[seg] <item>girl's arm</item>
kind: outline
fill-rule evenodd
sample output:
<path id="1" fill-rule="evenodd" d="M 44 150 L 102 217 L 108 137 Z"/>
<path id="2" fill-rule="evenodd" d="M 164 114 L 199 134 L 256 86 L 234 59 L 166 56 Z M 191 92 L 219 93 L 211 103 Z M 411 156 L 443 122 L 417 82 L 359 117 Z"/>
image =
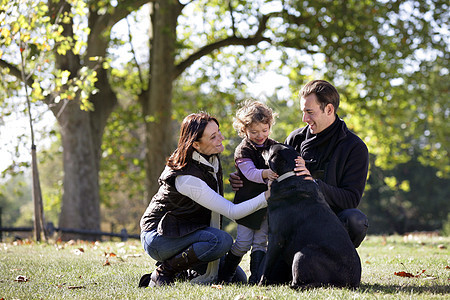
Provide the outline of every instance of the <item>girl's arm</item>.
<path id="1" fill-rule="evenodd" d="M 236 165 L 245 177 L 250 181 L 258 183 L 265 183 L 265 182 L 262 175 L 263 170 L 261 169 L 257 169 L 252 160 L 248 158 L 242 158 L 236 160 Z"/>

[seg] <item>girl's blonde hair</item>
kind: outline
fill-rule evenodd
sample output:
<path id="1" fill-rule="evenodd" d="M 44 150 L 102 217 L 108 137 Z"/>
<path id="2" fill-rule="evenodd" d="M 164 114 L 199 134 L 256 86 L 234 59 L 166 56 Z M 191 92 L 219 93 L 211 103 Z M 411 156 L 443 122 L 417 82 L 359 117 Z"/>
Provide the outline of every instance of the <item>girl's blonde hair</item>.
<path id="1" fill-rule="evenodd" d="M 245 129 L 252 125 L 254 123 L 259 123 L 268 124 L 271 129 L 275 122 L 275 118 L 278 114 L 273 113 L 272 109 L 265 104 L 259 101 L 256 101 L 252 99 L 247 99 L 249 100 L 244 101 L 243 106 L 237 110 L 236 115 L 234 118 L 233 127 L 237 132 L 239 136 L 243 138 L 246 137 Z"/>

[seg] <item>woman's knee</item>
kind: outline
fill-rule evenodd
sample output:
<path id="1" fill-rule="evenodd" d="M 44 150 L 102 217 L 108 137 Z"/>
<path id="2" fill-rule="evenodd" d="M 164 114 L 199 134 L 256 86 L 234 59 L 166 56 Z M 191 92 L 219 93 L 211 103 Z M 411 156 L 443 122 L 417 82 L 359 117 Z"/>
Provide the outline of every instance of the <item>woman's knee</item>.
<path id="1" fill-rule="evenodd" d="M 229 234 L 224 231 L 214 228 L 210 228 L 202 233 L 203 237 L 200 239 L 204 242 L 199 242 L 194 245 L 194 247 L 199 258 L 203 261 L 211 261 L 219 258 L 226 254 L 230 249 L 233 243 L 233 238 Z"/>
<path id="2" fill-rule="evenodd" d="M 230 249 L 233 243 L 233 239 L 231 235 L 224 231 L 220 230 L 221 235 L 218 236 L 218 239 L 221 245 L 221 249 L 222 248 Z"/>
<path id="3" fill-rule="evenodd" d="M 145 252 L 153 259 L 158 260 L 156 261 L 161 261 L 161 257 L 159 257 L 158 253 L 151 245 L 155 237 L 155 236 L 153 233 L 149 232 L 142 232 L 140 237 L 141 239 L 141 243 L 143 247 Z"/>

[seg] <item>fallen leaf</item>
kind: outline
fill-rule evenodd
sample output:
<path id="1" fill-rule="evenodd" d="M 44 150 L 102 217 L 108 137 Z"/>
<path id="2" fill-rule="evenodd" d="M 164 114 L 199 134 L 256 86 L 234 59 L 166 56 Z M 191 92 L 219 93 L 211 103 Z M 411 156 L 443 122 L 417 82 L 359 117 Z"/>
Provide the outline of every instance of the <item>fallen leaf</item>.
<path id="1" fill-rule="evenodd" d="M 110 264 L 110 262 L 108 261 L 108 257 L 103 265 L 104 266 L 109 266 Z"/>
<path id="2" fill-rule="evenodd" d="M 104 255 L 104 256 L 109 257 L 116 257 L 117 255 L 116 254 L 111 252 L 109 253 L 105 252 Z"/>
<path id="3" fill-rule="evenodd" d="M 394 275 L 402 277 L 415 277 L 414 275 L 408 272 L 400 271 L 402 272 L 394 272 Z"/>
<path id="4" fill-rule="evenodd" d="M 80 289 L 85 288 L 85 286 L 68 286 L 68 289 Z"/>
<path id="5" fill-rule="evenodd" d="M 394 275 L 402 277 L 409 277 L 407 278 L 414 277 L 419 277 L 427 270 L 422 270 L 420 273 L 419 271 L 417 275 L 410 274 L 412 273 L 402 271 L 400 272 L 394 272 Z"/>
<path id="6" fill-rule="evenodd" d="M 436 247 L 438 247 L 438 249 L 447 249 L 447 248 L 444 244 L 440 244 Z"/>
<path id="7" fill-rule="evenodd" d="M 140 257 L 143 255 L 141 254 L 127 254 L 129 255 L 125 255 L 124 258 L 133 257 Z"/>
<path id="8" fill-rule="evenodd" d="M 211 288 L 222 289 L 222 285 L 218 284 L 219 285 L 213 285 L 215 284 L 211 285 Z"/>
<path id="9" fill-rule="evenodd" d="M 77 248 L 79 249 L 76 249 L 73 251 L 75 255 L 82 255 L 84 252 L 85 251 L 81 248 Z"/>
<path id="10" fill-rule="evenodd" d="M 18 275 L 15 280 L 15 281 L 20 282 L 26 282 L 30 280 L 26 277 L 27 276 L 22 275 Z"/>

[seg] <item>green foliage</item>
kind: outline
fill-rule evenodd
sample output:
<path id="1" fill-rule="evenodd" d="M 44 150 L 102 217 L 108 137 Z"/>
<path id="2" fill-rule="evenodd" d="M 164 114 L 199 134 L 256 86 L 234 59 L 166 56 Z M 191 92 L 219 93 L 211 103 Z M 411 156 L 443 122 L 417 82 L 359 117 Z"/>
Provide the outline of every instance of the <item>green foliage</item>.
<path id="1" fill-rule="evenodd" d="M 450 236 L 450 212 L 447 216 L 447 218 L 443 226 L 442 230 L 442 234 L 445 236 Z"/>
<path id="2" fill-rule="evenodd" d="M 41 187 L 43 204 L 43 208 L 45 220 L 46 223 L 51 222 L 57 226 L 59 214 L 61 210 L 63 187 L 63 163 L 60 135 L 53 136 L 53 142 L 48 147 L 40 149 L 40 153 L 39 170 Z"/>
<path id="3" fill-rule="evenodd" d="M 100 191 L 102 206 L 102 213 L 103 226 L 110 231 L 111 227 L 105 227 L 108 225 L 118 228 L 126 228 L 128 232 L 136 233 L 140 232 L 139 221 L 142 214 L 148 204 L 145 200 L 145 167 L 144 169 L 145 154 L 143 142 L 144 129 L 142 123 L 142 116 L 136 103 L 130 101 L 127 103 L 122 103 L 112 114 L 105 132 L 105 136 L 102 151 L 102 156 L 100 176 Z"/>
<path id="4" fill-rule="evenodd" d="M 448 187 L 450 183 L 449 179 L 436 177 L 436 168 L 421 165 L 415 155 L 411 161 L 396 166 L 389 170 L 384 170 L 371 163 L 370 168 L 370 175 L 363 198 L 359 207 L 369 217 L 369 232 L 373 234 L 389 234 L 396 233 L 401 234 L 414 231 L 431 231 L 446 230 L 445 227 L 450 209 L 450 205 L 448 200 L 450 196 Z M 374 157 L 370 157 L 373 163 Z"/>
<path id="5" fill-rule="evenodd" d="M 1 1 L 0 4 L 0 64 L 0 116 L 7 117 L 13 113 L 18 114 L 20 119 L 18 107 L 22 107 L 25 84 L 28 88 L 30 98 L 33 103 L 32 110 L 33 122 L 38 122 L 42 116 L 41 112 L 38 108 L 42 107 L 44 103 L 49 105 L 50 110 L 57 110 L 64 102 L 73 100 L 80 101 L 80 108 L 86 110 L 94 110 L 93 104 L 89 100 L 90 95 L 96 92 L 94 85 L 97 80 L 97 72 L 92 68 L 82 67 L 75 74 L 66 69 L 55 69 L 55 58 L 59 55 L 79 55 L 86 47 L 86 36 L 90 30 L 83 22 L 76 23 L 86 15 L 86 2 L 77 0 L 69 1 L 69 9 L 56 12 L 50 9 L 52 2 L 32 0 L 20 1 Z M 22 170 L 21 164 L 30 165 L 23 162 L 15 162 L 5 171 L 13 173 Z M 73 25 L 71 36 L 67 34 L 67 25 Z M 20 113 L 26 113 L 28 108 L 20 109 Z"/>
<path id="6" fill-rule="evenodd" d="M 31 195 L 31 186 L 30 182 L 31 177 L 23 174 L 11 178 L 0 186 L 0 202 L 2 224 L 1 225 L 6 227 L 19 226 L 32 226 L 32 218 L 33 205 Z"/>

